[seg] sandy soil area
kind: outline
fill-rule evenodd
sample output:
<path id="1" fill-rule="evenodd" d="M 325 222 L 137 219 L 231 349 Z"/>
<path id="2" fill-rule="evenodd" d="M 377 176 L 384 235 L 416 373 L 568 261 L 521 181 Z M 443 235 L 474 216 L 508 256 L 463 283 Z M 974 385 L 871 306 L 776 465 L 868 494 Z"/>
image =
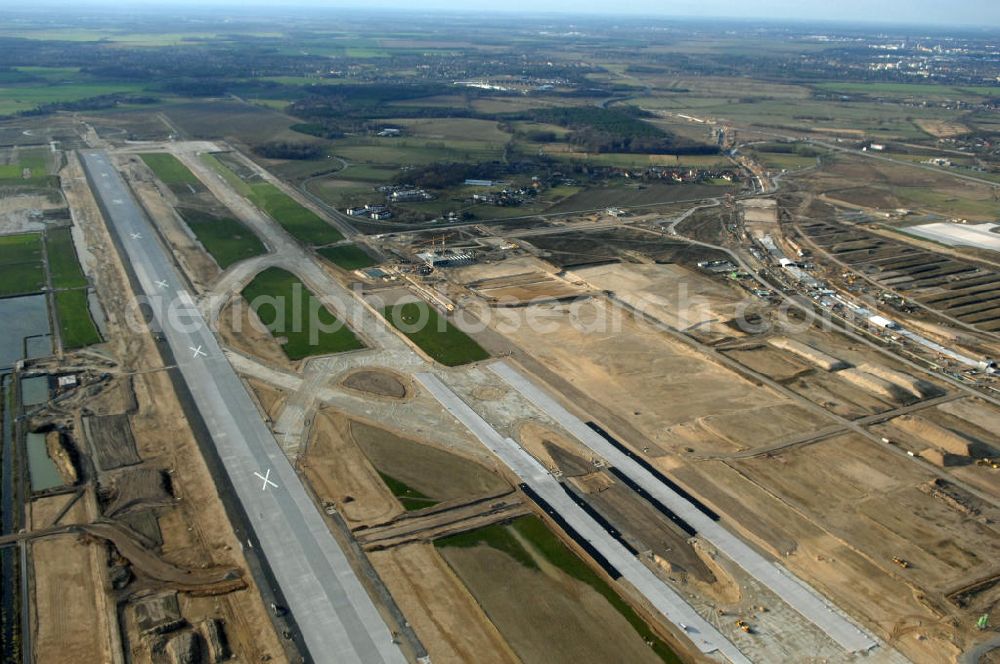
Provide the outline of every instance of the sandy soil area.
<path id="1" fill-rule="evenodd" d="M 622 616 L 601 596 L 588 586 L 564 573 L 536 555 L 542 571 L 529 569 L 506 554 L 484 545 L 468 549 L 442 548 L 444 557 L 466 584 L 486 613 L 522 661 L 568 664 L 620 662 L 662 664 Z M 614 640 L 604 637 L 610 633 L 616 634 Z"/>
<path id="2" fill-rule="evenodd" d="M 105 549 L 99 542 L 87 541 L 72 533 L 35 540 L 30 546 L 30 559 L 34 602 L 33 613 L 33 649 L 35 661 L 56 664 L 75 664 L 79 662 L 110 662 L 111 632 L 101 571 L 106 561 Z M 68 495 L 34 500 L 31 506 L 32 528 L 50 525 L 67 502 Z M 85 522 L 89 520 L 83 501 L 78 501 L 63 518 L 64 523 Z"/>
<path id="3" fill-rule="evenodd" d="M 538 325 L 519 325 L 515 331 L 504 331 L 520 348 L 531 349 L 531 355 L 593 399 L 617 413 L 663 450 L 676 450 L 688 447 L 704 452 L 724 452 L 753 447 L 773 441 L 775 437 L 807 431 L 816 424 L 798 405 L 767 388 L 753 384 L 696 352 L 672 340 L 659 331 L 595 300 L 567 306 L 532 306 Z"/>
<path id="4" fill-rule="evenodd" d="M 461 581 L 431 544 L 415 543 L 369 554 L 371 561 L 412 625 L 435 663 L 462 664 L 473 662 L 484 664 L 515 664 L 520 661 Z"/>
<path id="5" fill-rule="evenodd" d="M 706 341 L 713 341 L 728 337 L 741 337 L 745 334 L 738 328 L 725 323 L 739 317 L 742 307 L 750 307 L 750 302 L 743 291 L 732 288 L 720 278 L 712 279 L 678 264 L 613 264 L 576 269 L 572 272 L 596 289 L 612 291 L 624 301 L 674 328 L 687 331 Z"/>

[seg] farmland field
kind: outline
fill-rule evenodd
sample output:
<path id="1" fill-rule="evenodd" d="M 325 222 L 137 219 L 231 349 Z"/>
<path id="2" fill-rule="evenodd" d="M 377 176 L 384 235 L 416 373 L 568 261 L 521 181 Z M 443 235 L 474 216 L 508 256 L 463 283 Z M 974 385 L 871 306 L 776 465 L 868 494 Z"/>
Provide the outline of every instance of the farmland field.
<path id="1" fill-rule="evenodd" d="M 279 341 L 289 359 L 298 360 L 311 356 L 355 350 L 365 347 L 348 327 L 323 306 L 319 299 L 292 274 L 279 268 L 269 268 L 256 276 L 243 290 L 243 295 L 262 322 Z"/>

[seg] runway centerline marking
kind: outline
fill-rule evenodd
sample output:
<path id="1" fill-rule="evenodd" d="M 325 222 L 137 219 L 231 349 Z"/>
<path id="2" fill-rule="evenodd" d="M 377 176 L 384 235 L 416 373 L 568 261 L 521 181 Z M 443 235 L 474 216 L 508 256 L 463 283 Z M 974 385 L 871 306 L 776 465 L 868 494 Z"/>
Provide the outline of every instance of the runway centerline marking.
<path id="1" fill-rule="evenodd" d="M 258 478 L 263 481 L 262 487 L 262 491 L 266 491 L 269 484 L 274 488 L 278 488 L 277 484 L 269 479 L 271 471 L 269 468 L 264 476 L 258 472 L 254 472 L 254 475 Z"/>

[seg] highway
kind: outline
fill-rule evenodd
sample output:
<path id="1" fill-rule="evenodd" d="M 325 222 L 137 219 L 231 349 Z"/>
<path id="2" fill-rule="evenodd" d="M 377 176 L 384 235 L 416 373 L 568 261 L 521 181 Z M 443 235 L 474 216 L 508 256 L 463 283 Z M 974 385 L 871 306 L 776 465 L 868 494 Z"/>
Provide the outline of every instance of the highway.
<path id="1" fill-rule="evenodd" d="M 592 451 L 602 457 L 697 530 L 700 535 L 808 620 L 814 624 L 848 652 L 866 652 L 879 644 L 825 601 L 821 595 L 778 565 L 769 561 L 730 532 L 724 526 L 708 517 L 685 498 L 670 488 L 635 461 L 623 453 L 563 407 L 553 398 L 504 361 L 490 364 L 490 369 L 541 411 L 551 417 Z"/>
<path id="2" fill-rule="evenodd" d="M 155 230 L 104 151 L 86 151 L 80 154 L 96 197 L 101 203 L 109 227 L 118 238 L 122 261 L 131 265 L 141 290 L 137 295 L 149 303 L 211 437 L 226 472 L 252 528 L 263 557 L 277 583 L 313 661 L 366 664 L 407 662 L 391 633 L 270 431 L 187 290 L 167 251 L 159 241 Z"/>
<path id="3" fill-rule="evenodd" d="M 529 487 L 555 509 L 568 524 L 602 555 L 670 622 L 681 627 L 686 635 L 702 653 L 718 652 L 734 664 L 750 664 L 750 660 L 731 642 L 710 623 L 699 615 L 687 602 L 660 579 L 579 506 L 569 498 L 559 483 L 539 462 L 512 439 L 503 437 L 487 422 L 437 377 L 430 373 L 419 373 L 414 376 L 425 389 L 429 392 L 487 448 L 492 452 Z"/>

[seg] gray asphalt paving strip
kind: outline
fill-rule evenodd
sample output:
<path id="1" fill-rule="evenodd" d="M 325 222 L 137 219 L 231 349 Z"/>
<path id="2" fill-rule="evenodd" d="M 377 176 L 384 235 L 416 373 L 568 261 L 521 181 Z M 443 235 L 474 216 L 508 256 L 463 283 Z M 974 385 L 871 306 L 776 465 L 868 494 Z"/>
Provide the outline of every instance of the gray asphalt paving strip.
<path id="1" fill-rule="evenodd" d="M 150 302 L 165 338 L 177 360 L 177 366 L 189 388 L 264 555 L 313 660 L 364 664 L 401 663 L 406 661 L 393 636 L 296 474 L 262 419 L 248 393 L 186 289 L 185 284 L 147 218 L 105 153 L 89 150 L 81 155 L 92 181 L 95 195 L 100 198 L 126 255 L 122 256 L 132 267 L 146 299 Z M 264 484 L 264 476 L 274 484 Z"/>
<path id="2" fill-rule="evenodd" d="M 609 563 L 669 621 L 679 627 L 702 653 L 721 653 L 731 664 L 750 664 L 750 660 L 714 626 L 702 617 L 676 592 L 661 580 L 567 495 L 560 484 L 542 464 L 512 439 L 503 437 L 439 378 L 431 373 L 418 373 L 414 376 L 440 404 L 466 427 L 485 446 L 519 477 L 521 481 L 558 513 L 572 529 Z"/>
<path id="3" fill-rule="evenodd" d="M 820 594 L 779 565 L 771 562 L 735 536 L 724 526 L 707 517 L 685 498 L 667 486 L 640 465 L 617 449 L 558 403 L 555 399 L 505 362 L 501 361 L 490 364 L 490 369 L 543 412 L 550 416 L 591 450 L 625 474 L 696 529 L 700 535 L 808 620 L 818 627 L 848 652 L 865 652 L 879 646 L 877 642 L 834 607 Z"/>

